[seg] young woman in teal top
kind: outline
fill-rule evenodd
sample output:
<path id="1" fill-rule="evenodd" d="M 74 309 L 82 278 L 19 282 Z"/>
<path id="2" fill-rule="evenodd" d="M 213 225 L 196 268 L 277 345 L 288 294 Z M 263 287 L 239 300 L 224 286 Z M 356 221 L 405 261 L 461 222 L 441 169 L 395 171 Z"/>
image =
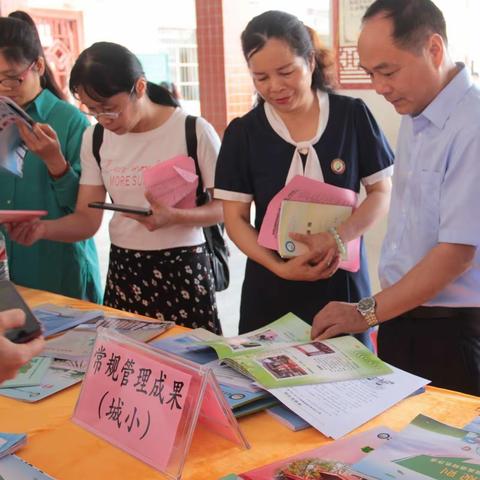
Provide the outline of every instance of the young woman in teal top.
<path id="1" fill-rule="evenodd" d="M 7 18 L 0 18 L 0 95 L 10 97 L 26 111 L 36 123 L 32 131 L 19 125 L 20 132 L 29 149 L 24 161 L 23 178 L 18 178 L 6 172 L 0 172 L 0 209 L 13 210 L 36 209 L 47 210 L 49 219 L 56 219 L 72 213 L 75 209 L 80 175 L 80 160 L 79 155 L 83 132 L 89 125 L 84 115 L 75 107 L 65 101 L 48 68 L 34 23 L 28 15 L 22 12 L 16 12 Z M 11 280 L 17 284 L 100 303 L 102 298 L 96 249 L 93 239 L 71 244 L 51 241 L 42 241 L 29 248 L 9 241 L 7 234 L 7 247 Z"/>

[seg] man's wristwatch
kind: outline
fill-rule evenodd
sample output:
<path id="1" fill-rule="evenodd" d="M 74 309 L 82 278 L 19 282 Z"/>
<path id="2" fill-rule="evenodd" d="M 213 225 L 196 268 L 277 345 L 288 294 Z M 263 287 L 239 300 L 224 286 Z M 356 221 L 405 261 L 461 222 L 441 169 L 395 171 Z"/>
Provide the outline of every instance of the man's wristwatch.
<path id="1" fill-rule="evenodd" d="M 369 327 L 373 327 L 379 324 L 378 320 L 376 316 L 376 302 L 374 297 L 365 297 L 360 300 L 357 305 L 357 311 L 362 315 Z"/>

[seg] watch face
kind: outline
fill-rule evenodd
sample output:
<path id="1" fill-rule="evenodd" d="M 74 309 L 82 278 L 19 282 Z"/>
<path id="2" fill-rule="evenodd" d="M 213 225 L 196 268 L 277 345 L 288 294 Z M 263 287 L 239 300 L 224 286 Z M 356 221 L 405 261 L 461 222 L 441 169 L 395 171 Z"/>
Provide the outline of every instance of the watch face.
<path id="1" fill-rule="evenodd" d="M 366 312 L 373 311 L 376 305 L 375 300 L 373 297 L 368 297 L 361 299 L 358 304 L 358 310 L 361 312 Z"/>

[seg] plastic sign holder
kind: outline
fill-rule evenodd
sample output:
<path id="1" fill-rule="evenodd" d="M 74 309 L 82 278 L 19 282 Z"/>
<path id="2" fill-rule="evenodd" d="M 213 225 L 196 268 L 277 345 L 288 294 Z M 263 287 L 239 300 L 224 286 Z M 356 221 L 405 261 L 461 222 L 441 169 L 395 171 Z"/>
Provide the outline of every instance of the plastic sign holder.
<path id="1" fill-rule="evenodd" d="M 210 369 L 128 338 L 112 330 L 100 327 L 72 419 L 77 424 L 150 465 L 170 479 L 180 480 L 196 426 L 198 421 L 206 425 L 209 430 L 245 448 L 250 448 Z"/>

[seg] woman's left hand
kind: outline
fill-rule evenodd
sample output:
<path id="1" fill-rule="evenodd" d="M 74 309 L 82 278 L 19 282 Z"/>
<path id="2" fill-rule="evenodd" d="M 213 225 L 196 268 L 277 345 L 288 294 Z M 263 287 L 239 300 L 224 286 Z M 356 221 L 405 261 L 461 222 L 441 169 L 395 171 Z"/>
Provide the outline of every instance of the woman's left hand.
<path id="1" fill-rule="evenodd" d="M 65 170 L 67 163 L 62 153 L 56 132 L 47 124 L 35 123 L 30 130 L 23 121 L 18 120 L 16 124 L 19 130 L 20 135 L 29 150 L 37 155 L 43 160 L 52 176 L 60 175 Z"/>
<path id="2" fill-rule="evenodd" d="M 337 245 L 335 239 L 331 233 L 327 232 L 323 232 L 316 234 L 309 234 L 293 233 L 293 232 L 288 234 L 294 241 L 299 242 L 305 245 L 312 252 L 316 252 L 320 254 L 324 254 L 331 249 L 338 250 Z"/>
<path id="3" fill-rule="evenodd" d="M 177 213 L 178 208 L 170 207 L 163 203 L 158 201 L 147 191 L 144 195 L 151 205 L 152 214 L 148 216 L 145 216 L 133 214 L 123 213 L 124 216 L 134 219 L 146 227 L 149 231 L 153 231 L 159 228 L 167 227 L 176 224 Z"/>

